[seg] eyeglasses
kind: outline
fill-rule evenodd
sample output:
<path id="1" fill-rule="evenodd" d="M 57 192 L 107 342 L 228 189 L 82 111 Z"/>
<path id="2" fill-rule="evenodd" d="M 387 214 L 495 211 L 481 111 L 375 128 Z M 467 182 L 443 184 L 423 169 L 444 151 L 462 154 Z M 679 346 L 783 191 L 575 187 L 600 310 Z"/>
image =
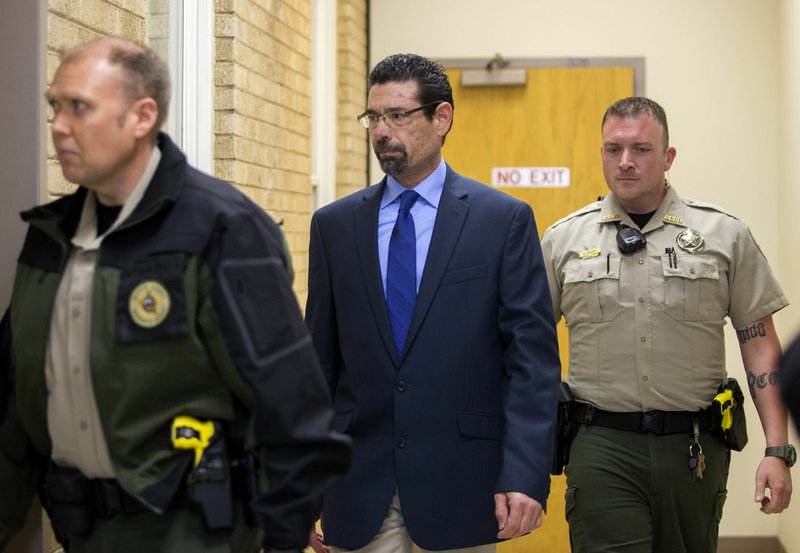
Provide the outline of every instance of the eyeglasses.
<path id="1" fill-rule="evenodd" d="M 384 113 L 379 115 L 376 113 L 365 112 L 358 116 L 357 120 L 364 128 L 369 129 L 375 128 L 382 118 L 386 124 L 395 127 L 400 127 L 410 123 L 410 116 L 415 113 L 428 107 L 442 103 L 442 101 L 434 101 L 409 110 L 389 110 Z"/>

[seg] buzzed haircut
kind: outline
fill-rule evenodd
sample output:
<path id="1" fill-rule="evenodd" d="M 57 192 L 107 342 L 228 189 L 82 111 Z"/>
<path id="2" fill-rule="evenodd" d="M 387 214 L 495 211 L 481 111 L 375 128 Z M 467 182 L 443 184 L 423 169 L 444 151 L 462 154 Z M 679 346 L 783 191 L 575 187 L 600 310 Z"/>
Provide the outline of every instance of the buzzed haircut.
<path id="1" fill-rule="evenodd" d="M 157 134 L 168 115 L 171 91 L 169 68 L 150 48 L 135 42 L 120 38 L 111 38 L 105 37 L 83 44 L 65 53 L 61 60 L 62 64 L 76 61 L 90 52 L 105 50 L 107 60 L 113 65 L 119 65 L 125 74 L 121 84 L 124 92 L 130 102 L 145 98 L 153 98 L 158 108 L 158 115 L 153 128 L 153 135 Z"/>
<path id="2" fill-rule="evenodd" d="M 640 115 L 644 114 L 648 115 L 661 125 L 663 132 L 663 137 L 665 150 L 669 145 L 669 133 L 666 113 L 662 107 L 654 101 L 645 97 L 635 96 L 621 99 L 613 103 L 606 111 L 602 119 L 601 130 L 609 117 L 628 118 L 634 118 Z"/>

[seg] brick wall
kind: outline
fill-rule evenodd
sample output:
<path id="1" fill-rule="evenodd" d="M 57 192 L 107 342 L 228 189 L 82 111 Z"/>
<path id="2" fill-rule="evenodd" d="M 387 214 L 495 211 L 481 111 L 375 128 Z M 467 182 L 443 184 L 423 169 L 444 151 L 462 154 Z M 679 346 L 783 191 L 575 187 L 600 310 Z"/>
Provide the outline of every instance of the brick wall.
<path id="1" fill-rule="evenodd" d="M 215 129 L 215 172 L 219 177 L 233 182 L 254 201 L 265 208 L 276 221 L 281 221 L 292 256 L 295 270 L 295 287 L 300 303 L 304 305 L 307 280 L 308 233 L 312 206 L 310 177 L 311 169 L 311 0 L 218 0 L 216 4 Z"/>
<path id="2" fill-rule="evenodd" d="M 338 114 L 337 119 L 338 135 L 336 172 L 337 176 L 337 197 L 342 197 L 367 185 L 367 163 L 369 152 L 367 131 L 356 122 L 355 117 L 363 111 L 366 105 L 368 60 L 367 7 L 367 0 L 338 0 L 337 9 L 338 24 L 337 45 Z"/>

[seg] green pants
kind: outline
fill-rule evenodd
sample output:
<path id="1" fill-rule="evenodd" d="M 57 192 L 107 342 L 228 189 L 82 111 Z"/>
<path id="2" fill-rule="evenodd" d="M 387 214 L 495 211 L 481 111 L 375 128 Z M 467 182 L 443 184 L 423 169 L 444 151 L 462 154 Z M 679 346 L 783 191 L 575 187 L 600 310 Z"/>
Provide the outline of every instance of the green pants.
<path id="1" fill-rule="evenodd" d="M 573 553 L 716 553 L 718 529 L 727 492 L 726 485 L 729 470 L 730 452 L 718 437 L 703 431 L 699 437 L 707 465 L 702 479 L 694 479 L 688 467 L 690 437 L 687 433 L 661 436 L 583 425 L 579 430 L 572 444 L 567 468 L 566 512 Z"/>
<path id="2" fill-rule="evenodd" d="M 145 552 L 162 553 L 255 553 L 261 549 L 261 530 L 248 527 L 242 523 L 238 524 L 233 531 L 207 531 L 200 512 L 188 507 L 183 509 L 169 510 L 160 516 L 149 512 L 132 515 L 118 515 L 110 519 L 96 518 L 91 534 L 84 538 L 73 538 L 68 549 L 69 553 L 141 553 Z"/>

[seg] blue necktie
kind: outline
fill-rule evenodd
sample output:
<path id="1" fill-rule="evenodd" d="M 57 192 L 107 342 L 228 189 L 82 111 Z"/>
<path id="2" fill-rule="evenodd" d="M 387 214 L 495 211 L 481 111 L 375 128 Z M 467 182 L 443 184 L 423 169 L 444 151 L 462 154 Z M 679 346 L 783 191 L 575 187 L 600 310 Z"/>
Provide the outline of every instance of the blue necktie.
<path id="1" fill-rule="evenodd" d="M 415 201 L 419 198 L 419 194 L 412 190 L 405 190 L 399 197 L 401 202 L 396 222 L 390 239 L 386 280 L 386 294 L 387 308 L 398 356 L 402 356 L 416 299 L 416 238 L 414 221 L 410 211 Z"/>

